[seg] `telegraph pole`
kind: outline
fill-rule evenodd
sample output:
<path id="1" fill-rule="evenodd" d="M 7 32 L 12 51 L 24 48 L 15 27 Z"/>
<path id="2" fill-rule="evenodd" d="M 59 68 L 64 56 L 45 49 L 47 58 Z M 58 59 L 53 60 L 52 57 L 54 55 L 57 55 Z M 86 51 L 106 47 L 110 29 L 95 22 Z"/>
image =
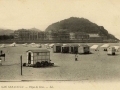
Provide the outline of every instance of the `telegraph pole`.
<path id="1" fill-rule="evenodd" d="M 20 56 L 21 66 L 21 76 L 22 74 L 22 55 Z"/>

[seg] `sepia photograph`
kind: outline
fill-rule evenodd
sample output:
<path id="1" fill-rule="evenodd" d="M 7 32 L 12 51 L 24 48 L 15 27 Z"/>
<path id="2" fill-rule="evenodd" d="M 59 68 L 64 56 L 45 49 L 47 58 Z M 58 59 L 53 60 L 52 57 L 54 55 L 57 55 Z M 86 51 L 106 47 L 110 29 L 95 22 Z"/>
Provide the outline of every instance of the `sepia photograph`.
<path id="1" fill-rule="evenodd" d="M 59 90 L 64 89 L 74 90 L 72 89 L 81 90 L 79 89 L 86 90 L 90 89 L 92 90 L 96 89 L 101 90 L 107 90 L 104 88 L 109 88 L 109 90 L 113 90 L 115 87 L 119 89 L 120 73 L 120 26 L 120 0 L 58 0 L 0 0 L 0 90 L 17 89 L 42 89 L 46 90 L 53 89 Z"/>

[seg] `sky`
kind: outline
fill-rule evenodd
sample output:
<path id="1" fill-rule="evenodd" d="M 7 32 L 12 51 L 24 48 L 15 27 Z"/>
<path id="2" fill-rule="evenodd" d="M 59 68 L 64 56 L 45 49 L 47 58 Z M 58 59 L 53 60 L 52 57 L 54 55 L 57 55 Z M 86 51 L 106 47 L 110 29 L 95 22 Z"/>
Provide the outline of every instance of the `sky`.
<path id="1" fill-rule="evenodd" d="M 120 24 L 120 1 L 118 0 L 0 0 L 0 28 L 7 29 L 11 29 L 15 30 L 23 28 L 28 29 L 32 28 L 36 28 L 41 30 L 43 31 L 51 24 L 68 18 L 73 17 L 85 18 L 89 20 L 94 23 L 95 23 L 99 26 L 103 26 L 108 32 L 112 34 L 116 37 L 120 39 L 120 32 L 119 28 Z"/>

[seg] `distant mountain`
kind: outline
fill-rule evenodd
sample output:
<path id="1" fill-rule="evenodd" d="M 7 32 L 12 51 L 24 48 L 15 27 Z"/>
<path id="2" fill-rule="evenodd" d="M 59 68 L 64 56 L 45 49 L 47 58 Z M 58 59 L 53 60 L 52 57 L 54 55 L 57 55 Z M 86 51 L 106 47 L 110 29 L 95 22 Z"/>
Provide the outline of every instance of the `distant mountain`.
<path id="1" fill-rule="evenodd" d="M 10 35 L 14 33 L 14 30 L 8 29 L 1 29 L 0 27 L 0 35 Z M 38 31 L 42 31 L 36 28 L 32 28 L 30 29 L 17 29 L 20 30 L 29 30 Z"/>
<path id="2" fill-rule="evenodd" d="M 55 32 L 53 31 L 63 30 L 67 30 L 69 32 L 78 32 L 93 33 L 98 33 L 100 35 L 109 37 L 107 38 L 109 39 L 116 39 L 118 38 L 114 37 L 114 35 L 107 33 L 109 32 L 105 29 L 104 28 L 103 26 L 99 26 L 96 24 L 92 22 L 87 19 L 83 18 L 71 17 L 72 18 L 65 19 L 58 22 L 52 24 L 47 27 L 45 31 L 51 31 Z"/>
<path id="3" fill-rule="evenodd" d="M 10 34 L 14 33 L 14 31 L 10 29 L 0 29 L 0 35 L 12 35 Z"/>
<path id="4" fill-rule="evenodd" d="M 26 29 L 22 28 L 22 29 L 15 30 L 18 31 L 25 30 L 36 31 L 42 31 L 36 28 Z"/>
<path id="5" fill-rule="evenodd" d="M 38 31 L 42 31 L 36 28 L 32 28 L 28 30 Z"/>

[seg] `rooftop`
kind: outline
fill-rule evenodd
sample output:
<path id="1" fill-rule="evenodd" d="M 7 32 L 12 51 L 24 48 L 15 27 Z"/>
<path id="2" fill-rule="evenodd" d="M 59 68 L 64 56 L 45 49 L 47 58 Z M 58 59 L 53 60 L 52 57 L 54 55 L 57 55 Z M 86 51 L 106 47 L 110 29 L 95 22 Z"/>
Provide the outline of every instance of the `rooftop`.
<path id="1" fill-rule="evenodd" d="M 51 52 L 49 50 L 45 49 L 34 49 L 26 51 L 26 52 L 30 52 L 29 51 L 36 53 L 34 52 Z"/>

